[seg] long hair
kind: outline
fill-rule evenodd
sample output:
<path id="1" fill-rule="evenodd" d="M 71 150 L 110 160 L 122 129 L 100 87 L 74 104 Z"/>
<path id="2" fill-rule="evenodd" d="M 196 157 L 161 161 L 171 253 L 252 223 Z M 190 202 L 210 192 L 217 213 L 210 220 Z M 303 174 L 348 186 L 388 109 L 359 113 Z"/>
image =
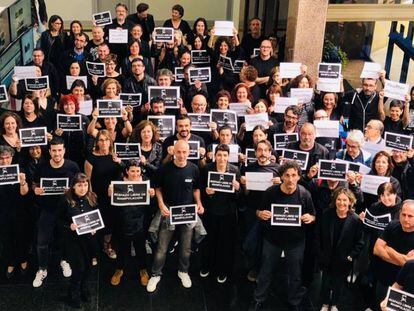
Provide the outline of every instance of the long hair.
<path id="1" fill-rule="evenodd" d="M 85 196 L 86 200 L 88 201 L 89 205 L 93 207 L 97 205 L 97 197 L 95 193 L 91 191 L 91 183 L 89 177 L 85 174 L 80 172 L 75 175 L 73 179 L 70 187 L 66 192 L 65 194 L 67 202 L 73 207 L 76 205 L 76 195 L 73 187 L 78 183 L 88 182 L 88 190 Z"/>
<path id="2" fill-rule="evenodd" d="M 336 199 L 337 199 L 339 195 L 343 194 L 347 196 L 350 202 L 349 210 L 348 213 L 350 213 L 354 212 L 354 206 L 357 200 L 354 194 L 351 190 L 348 189 L 343 187 L 339 187 L 333 192 L 332 197 L 330 204 L 330 207 L 336 209 Z"/>
<path id="3" fill-rule="evenodd" d="M 147 126 L 150 126 L 153 136 L 151 142 L 153 144 L 159 140 L 159 136 L 158 131 L 154 124 L 148 120 L 144 120 L 139 123 L 139 124 L 135 126 L 131 135 L 130 141 L 136 143 L 142 143 L 141 133 L 143 129 Z"/>

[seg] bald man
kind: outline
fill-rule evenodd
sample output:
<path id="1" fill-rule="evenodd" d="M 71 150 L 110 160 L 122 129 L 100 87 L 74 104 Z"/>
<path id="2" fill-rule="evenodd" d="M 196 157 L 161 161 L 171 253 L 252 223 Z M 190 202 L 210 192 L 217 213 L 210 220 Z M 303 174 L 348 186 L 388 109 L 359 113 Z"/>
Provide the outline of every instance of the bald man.
<path id="1" fill-rule="evenodd" d="M 170 216 L 170 207 L 196 204 L 198 214 L 202 214 L 204 211 L 200 196 L 200 173 L 198 167 L 191 162 L 187 161 L 190 151 L 188 143 L 184 140 L 180 140 L 173 146 L 174 159 L 160 168 L 155 181 L 156 195 L 160 212 L 162 216 L 160 230 L 158 234 L 158 244 L 153 263 L 152 270 L 152 275 L 148 283 L 147 288 L 147 292 L 154 292 L 161 278 L 162 271 L 165 261 L 169 243 L 174 234 L 175 230 L 179 230 L 179 261 L 178 276 L 181 280 L 183 287 L 190 288 L 192 283 L 188 273 L 190 262 L 192 233 L 195 223 L 171 225 L 168 217 Z"/>

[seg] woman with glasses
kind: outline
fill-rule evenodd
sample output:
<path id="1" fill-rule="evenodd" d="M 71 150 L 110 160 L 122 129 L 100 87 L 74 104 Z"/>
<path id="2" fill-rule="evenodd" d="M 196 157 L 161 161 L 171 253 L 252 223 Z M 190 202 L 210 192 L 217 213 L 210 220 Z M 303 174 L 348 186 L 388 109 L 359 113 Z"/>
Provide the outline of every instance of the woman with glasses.
<path id="1" fill-rule="evenodd" d="M 60 62 L 61 56 L 65 50 L 65 43 L 67 39 L 67 35 L 64 29 L 63 19 L 57 15 L 52 15 L 49 19 L 48 26 L 48 30 L 44 31 L 41 36 L 40 40 L 38 42 L 39 47 L 43 50 L 45 56 L 45 60 L 52 63 L 56 67 L 60 68 Z"/>
<path id="2" fill-rule="evenodd" d="M 351 130 L 348 135 L 346 141 L 346 147 L 338 152 L 337 151 L 336 158 L 339 159 L 346 160 L 351 162 L 363 164 L 367 166 L 370 166 L 372 158 L 370 153 L 362 149 L 365 142 L 364 135 L 360 130 Z"/>

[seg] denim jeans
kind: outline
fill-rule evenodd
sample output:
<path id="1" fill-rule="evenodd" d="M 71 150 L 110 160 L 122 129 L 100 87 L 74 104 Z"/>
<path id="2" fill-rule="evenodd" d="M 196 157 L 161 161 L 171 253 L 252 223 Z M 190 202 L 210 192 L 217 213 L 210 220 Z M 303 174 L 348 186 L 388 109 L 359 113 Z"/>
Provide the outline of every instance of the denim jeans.
<path id="1" fill-rule="evenodd" d="M 179 230 L 179 271 L 184 272 L 188 272 L 190 263 L 191 248 L 191 244 L 193 232 L 193 228 L 191 228 L 184 224 L 180 225 L 176 225 L 174 230 Z M 162 225 L 159 233 L 158 244 L 153 263 L 152 268 L 152 275 L 157 276 L 162 274 L 162 270 L 164 266 L 169 243 L 175 231 L 169 230 L 163 225 Z"/>
<path id="2" fill-rule="evenodd" d="M 39 269 L 47 269 L 48 266 L 49 250 L 50 243 L 54 240 L 55 229 L 57 222 L 57 216 L 53 213 L 42 211 L 39 218 L 38 222 L 37 239 L 37 250 Z"/>
<path id="3" fill-rule="evenodd" d="M 305 292 L 302 289 L 302 281 L 301 277 L 305 243 L 304 241 L 298 247 L 288 250 L 284 250 L 276 246 L 265 239 L 263 240 L 262 263 L 257 282 L 257 286 L 254 293 L 255 300 L 258 302 L 264 302 L 267 297 L 269 288 L 272 282 L 274 275 L 275 268 L 279 266 L 281 259 L 282 252 L 284 251 L 286 261 L 287 287 L 287 301 L 292 306 L 298 306 L 301 304 L 302 298 Z"/>

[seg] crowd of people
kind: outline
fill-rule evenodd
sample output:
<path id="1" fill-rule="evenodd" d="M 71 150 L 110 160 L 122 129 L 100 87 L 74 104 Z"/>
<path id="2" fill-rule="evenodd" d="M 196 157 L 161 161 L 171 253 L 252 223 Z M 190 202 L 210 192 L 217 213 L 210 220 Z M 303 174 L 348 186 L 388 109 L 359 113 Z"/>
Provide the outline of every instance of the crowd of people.
<path id="1" fill-rule="evenodd" d="M 167 257 L 175 250 L 178 257 L 178 277 L 185 288 L 193 286 L 189 271 L 191 256 L 201 255 L 200 278 L 214 277 L 218 283 L 232 282 L 236 269 L 236 256 L 243 256 L 243 269 L 248 280 L 256 284 L 252 299 L 251 310 L 260 310 L 267 299 L 276 271 L 284 277 L 278 285 L 285 292 L 284 299 L 290 310 L 302 310 L 302 299 L 321 271 L 320 311 L 336 311 L 346 283 L 353 283 L 363 289 L 366 309 L 386 310 L 386 295 L 389 286 L 414 294 L 414 151 L 412 145 L 403 150 L 386 148 L 384 132 L 412 137 L 414 127 L 409 114 L 414 108 L 414 90 L 402 101 L 385 97 L 383 88 L 386 72 L 380 72 L 379 79 L 363 78 L 359 88 L 345 92 L 320 92 L 305 65 L 300 66 L 301 74 L 291 79 L 280 78 L 279 58 L 276 54 L 277 42 L 263 35 L 259 18 L 250 19 L 248 33 L 239 41 L 238 29 L 233 29 L 233 36 L 217 36 L 215 27 L 209 27 L 204 17 L 197 18 L 192 28 L 184 18 L 184 7 L 173 5 L 171 17 L 162 26 L 174 29 L 173 42 L 155 41 L 155 23 L 148 4 L 140 3 L 132 14 L 122 2 L 115 7 L 115 18 L 105 27 L 93 25 L 91 39 L 84 31 L 80 21 L 72 21 L 67 34 L 61 16 L 51 15 L 34 51 L 31 66 L 36 66 L 36 77 L 49 76 L 49 85 L 45 90 L 27 91 L 24 81 L 15 76 L 7 92 L 13 100 L 21 100 L 20 111 L 0 110 L 0 166 L 19 165 L 19 183 L 0 185 L 0 234 L 7 279 L 28 272 L 29 264 L 38 264 L 32 287 L 40 287 L 47 277 L 51 253 L 58 257 L 64 278 L 70 277 L 68 304 L 78 308 L 91 297 L 86 283 L 92 267 L 98 264 L 101 251 L 117 264 L 109 283 L 118 287 L 126 273 L 126 261 L 132 253 L 142 286 L 150 293 L 157 289 Z M 149 181 L 149 204 L 113 206 L 114 181 L 137 182 Z M 135 106 L 125 100 L 120 117 L 101 117 L 96 100 L 118 101 L 121 93 L 141 95 L 141 102 Z M 72 217 L 96 210 L 100 210 L 105 228 L 80 236 Z M 349 164 L 343 180 L 320 178 L 320 159 Z M 47 145 L 23 146 L 19 129 L 46 127 Z M 171 207 L 196 205 L 197 221 L 172 225 Z M 46 196 L 40 180 L 68 178 L 69 182 L 64 194 Z M 279 98 L 290 96 L 293 89 L 312 89 L 312 97 L 281 110 Z M 318 121 L 338 121 L 341 130 L 336 137 L 320 137 L 313 121 Z M 179 87 L 179 96 L 174 107 L 162 96 L 150 97 L 149 88 L 154 86 L 166 88 Z M 115 144 L 139 144 L 141 157 L 124 160 L 117 155 Z M 57 114 L 73 116 L 81 114 L 80 130 L 68 131 L 58 127 Z M 231 174 L 230 191 L 224 192 L 210 185 L 210 173 Z M 211 82 L 190 81 L 189 70 L 202 66 L 211 69 Z M 211 109 L 225 114 L 222 119 L 211 119 L 203 129 L 192 130 L 196 119 L 209 114 Z M 108 37 L 112 29 L 128 30 L 128 43 L 110 43 Z M 104 77 L 89 74 L 87 62 L 106 64 Z M 388 179 L 369 192 L 362 186 L 372 176 Z M 162 122 L 151 121 L 174 115 L 172 131 L 166 135 Z M 209 62 L 193 65 L 193 52 L 203 50 Z M 256 114 L 267 115 L 267 121 L 252 126 L 246 119 Z M 277 222 L 277 207 L 294 218 Z M 295 154 L 306 154 L 307 162 L 301 162 Z M 234 121 L 224 112 L 239 112 Z M 275 139 L 281 134 L 286 141 L 283 146 Z M 35 250 L 36 260 L 30 261 L 30 249 Z M 293 151 L 293 159 L 287 155 L 286 150 Z M 268 186 L 259 190 L 261 181 Z"/>

